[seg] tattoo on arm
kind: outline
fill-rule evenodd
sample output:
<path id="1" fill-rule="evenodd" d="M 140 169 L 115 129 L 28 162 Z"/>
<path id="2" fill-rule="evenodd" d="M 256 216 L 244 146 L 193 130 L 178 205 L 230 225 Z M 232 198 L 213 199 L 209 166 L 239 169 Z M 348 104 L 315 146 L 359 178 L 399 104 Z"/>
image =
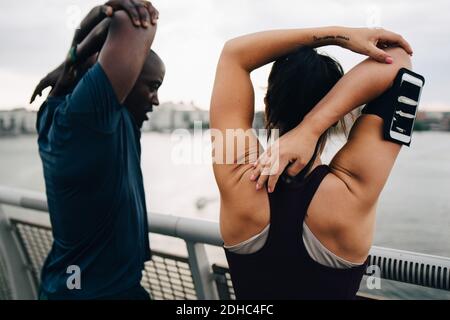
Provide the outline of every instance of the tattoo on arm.
<path id="1" fill-rule="evenodd" d="M 316 37 L 318 36 L 313 36 L 313 41 L 316 42 L 320 42 L 332 40 L 339 40 L 350 41 L 350 38 L 346 36 L 340 35 L 335 36 L 333 35 L 326 35 L 328 36 Z"/>

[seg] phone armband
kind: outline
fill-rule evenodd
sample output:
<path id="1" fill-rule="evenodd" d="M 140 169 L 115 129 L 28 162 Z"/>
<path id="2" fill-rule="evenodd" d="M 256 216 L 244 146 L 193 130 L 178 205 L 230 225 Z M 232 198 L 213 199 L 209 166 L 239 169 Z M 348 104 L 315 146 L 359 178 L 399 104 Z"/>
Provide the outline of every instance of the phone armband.
<path id="1" fill-rule="evenodd" d="M 405 68 L 401 68 L 398 73 L 391 88 L 387 90 L 377 98 L 367 104 L 362 110 L 362 114 L 373 114 L 382 118 L 384 122 L 383 129 L 383 135 L 385 140 L 408 146 L 410 145 L 411 139 L 420 99 L 422 89 L 425 83 L 424 77 Z"/>

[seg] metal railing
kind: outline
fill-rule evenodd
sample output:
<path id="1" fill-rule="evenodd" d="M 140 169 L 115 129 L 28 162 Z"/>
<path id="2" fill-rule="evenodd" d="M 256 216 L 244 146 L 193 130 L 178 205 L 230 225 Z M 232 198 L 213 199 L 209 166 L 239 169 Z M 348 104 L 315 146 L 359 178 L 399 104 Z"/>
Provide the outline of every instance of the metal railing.
<path id="1" fill-rule="evenodd" d="M 235 299 L 228 267 L 210 263 L 204 245 L 222 246 L 218 223 L 188 218 L 157 214 L 149 214 L 149 232 L 181 239 L 186 243 L 187 257 L 173 255 L 162 252 L 155 252 L 151 261 L 147 262 L 143 271 L 142 285 L 157 299 Z M 0 299 L 36 299 L 40 270 L 45 258 L 51 247 L 52 240 L 51 227 L 48 214 L 43 214 L 35 211 L 47 212 L 47 205 L 45 195 L 36 192 L 0 187 Z M 381 278 L 438 289 L 450 291 L 450 258 L 422 254 L 373 246 L 369 258 L 369 265 L 378 266 Z M 24 213 L 12 210 L 6 214 L 1 204 L 35 210 Z"/>

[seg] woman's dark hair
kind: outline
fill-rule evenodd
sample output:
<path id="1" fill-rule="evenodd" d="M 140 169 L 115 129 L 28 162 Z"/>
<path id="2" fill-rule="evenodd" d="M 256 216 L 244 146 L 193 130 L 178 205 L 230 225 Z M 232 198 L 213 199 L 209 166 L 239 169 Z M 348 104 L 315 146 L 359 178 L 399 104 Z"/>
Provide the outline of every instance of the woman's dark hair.
<path id="1" fill-rule="evenodd" d="M 268 81 L 268 87 L 265 99 L 266 109 L 265 108 L 266 126 L 270 135 L 271 129 L 278 129 L 280 136 L 286 133 L 297 126 L 318 102 L 325 96 L 344 74 L 343 70 L 339 62 L 328 56 L 317 53 L 315 49 L 306 46 L 302 46 L 296 50 L 276 60 L 272 67 Z M 312 161 L 322 152 L 330 132 L 329 128 L 319 139 Z M 341 124 L 345 131 L 345 124 L 342 119 Z"/>

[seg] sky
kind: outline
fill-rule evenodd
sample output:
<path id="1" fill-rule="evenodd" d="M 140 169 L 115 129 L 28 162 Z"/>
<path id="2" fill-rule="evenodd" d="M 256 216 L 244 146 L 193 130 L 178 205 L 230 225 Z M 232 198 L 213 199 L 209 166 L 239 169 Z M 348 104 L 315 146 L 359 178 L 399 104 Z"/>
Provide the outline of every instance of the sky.
<path id="1" fill-rule="evenodd" d="M 299 28 L 336 25 L 352 27 L 369 27 L 380 26 L 401 34 L 410 42 L 414 50 L 413 66 L 415 70 L 426 77 L 426 83 L 422 96 L 421 110 L 450 110 L 450 1 L 446 0 L 379 0 L 375 1 L 353 0 L 318 0 L 312 1 L 278 0 L 156 0 L 152 4 L 160 11 L 158 30 L 153 48 L 165 61 L 167 71 L 165 80 L 160 90 L 160 101 L 191 102 L 204 109 L 208 109 L 217 61 L 223 45 L 228 39 L 248 33 L 272 29 Z M 102 3 L 97 1 L 52 0 L 14 1 L 0 0 L 0 110 L 21 107 L 37 109 L 42 100 L 38 100 L 32 105 L 28 104 L 32 91 L 41 78 L 62 61 L 69 47 L 74 30 L 77 24 L 92 7 Z M 341 48 L 331 46 L 319 49 L 338 59 L 347 71 L 365 57 Z M 256 71 L 252 74 L 256 95 L 255 103 L 258 110 L 262 108 L 264 92 L 270 65 Z"/>

